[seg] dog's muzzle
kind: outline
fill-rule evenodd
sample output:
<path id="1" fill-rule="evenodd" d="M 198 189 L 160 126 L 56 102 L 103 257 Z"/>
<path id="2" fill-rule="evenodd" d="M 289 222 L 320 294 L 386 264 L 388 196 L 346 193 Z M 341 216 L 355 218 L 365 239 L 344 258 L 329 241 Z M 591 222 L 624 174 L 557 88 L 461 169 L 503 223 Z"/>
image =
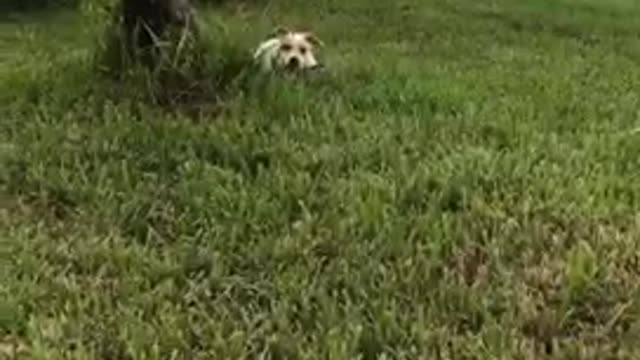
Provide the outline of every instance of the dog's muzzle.
<path id="1" fill-rule="evenodd" d="M 289 70 L 295 70 L 300 68 L 300 61 L 299 59 L 294 57 L 295 58 L 292 58 L 287 62 L 286 67 Z"/>

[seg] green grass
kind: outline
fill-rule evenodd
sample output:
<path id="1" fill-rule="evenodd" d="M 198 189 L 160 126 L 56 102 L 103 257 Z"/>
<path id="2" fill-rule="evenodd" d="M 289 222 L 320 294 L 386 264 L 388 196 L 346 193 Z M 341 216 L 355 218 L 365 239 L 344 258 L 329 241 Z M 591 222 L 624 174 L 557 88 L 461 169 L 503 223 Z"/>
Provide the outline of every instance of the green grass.
<path id="1" fill-rule="evenodd" d="M 640 162 L 639 103 L 640 7 L 634 0 L 496 0 L 492 1 L 386 0 L 320 1 L 274 0 L 268 5 L 212 8 L 202 13 L 219 48 L 218 61 L 250 51 L 275 24 L 310 27 L 328 44 L 321 54 L 329 73 L 307 84 L 251 82 L 231 86 L 219 103 L 213 98 L 191 117 L 142 102 L 138 86 L 117 84 L 97 76 L 92 66 L 97 32 L 76 13 L 62 11 L 0 19 L 0 259 L 0 353 L 12 341 L 27 346 L 29 359 L 634 359 L 640 358 Z"/>

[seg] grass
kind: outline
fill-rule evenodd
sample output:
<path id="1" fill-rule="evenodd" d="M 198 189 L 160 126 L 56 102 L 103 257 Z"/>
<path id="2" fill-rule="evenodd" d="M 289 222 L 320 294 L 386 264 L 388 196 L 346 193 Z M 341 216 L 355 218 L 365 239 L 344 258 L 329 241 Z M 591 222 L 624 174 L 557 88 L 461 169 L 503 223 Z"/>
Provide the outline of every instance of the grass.
<path id="1" fill-rule="evenodd" d="M 437 1 L 433 0 L 325 1 L 275 0 L 266 5 L 221 6 L 202 13 L 219 48 L 214 59 L 246 53 L 276 24 L 312 27 L 328 46 L 321 54 L 330 72 L 308 84 L 278 83 L 233 85 L 220 101 L 202 104 L 196 115 L 170 112 L 140 100 L 138 88 L 119 85 L 97 76 L 92 67 L 96 32 L 76 12 L 56 11 L 0 19 L 0 205 L 0 352 L 20 343 L 29 359 L 389 359 L 635 359 L 640 357 L 640 222 L 637 211 L 640 198 L 638 112 L 640 7 L 632 0 Z"/>

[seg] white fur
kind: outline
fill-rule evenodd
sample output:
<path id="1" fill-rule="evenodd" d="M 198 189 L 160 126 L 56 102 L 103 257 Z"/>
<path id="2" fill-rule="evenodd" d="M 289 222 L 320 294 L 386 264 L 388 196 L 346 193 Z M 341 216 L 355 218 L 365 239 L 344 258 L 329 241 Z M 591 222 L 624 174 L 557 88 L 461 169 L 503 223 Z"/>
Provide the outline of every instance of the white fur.
<path id="1" fill-rule="evenodd" d="M 259 65 L 263 71 L 268 72 L 278 69 L 295 70 L 293 71 L 316 68 L 319 64 L 314 54 L 314 46 L 311 34 L 300 32 L 286 32 L 271 38 L 261 43 L 256 50 L 254 54 L 254 59 Z"/>

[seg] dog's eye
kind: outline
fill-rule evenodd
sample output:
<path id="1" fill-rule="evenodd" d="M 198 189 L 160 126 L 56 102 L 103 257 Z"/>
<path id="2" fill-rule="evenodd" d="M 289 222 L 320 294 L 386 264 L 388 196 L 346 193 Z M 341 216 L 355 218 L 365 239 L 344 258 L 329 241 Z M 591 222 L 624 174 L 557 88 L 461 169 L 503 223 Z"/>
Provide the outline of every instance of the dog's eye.
<path id="1" fill-rule="evenodd" d="M 281 47 L 282 50 L 286 52 L 291 51 L 292 47 L 290 44 L 283 44 Z"/>
<path id="2" fill-rule="evenodd" d="M 300 48 L 300 52 L 302 55 L 306 54 L 307 50 L 307 48 L 303 47 Z"/>

